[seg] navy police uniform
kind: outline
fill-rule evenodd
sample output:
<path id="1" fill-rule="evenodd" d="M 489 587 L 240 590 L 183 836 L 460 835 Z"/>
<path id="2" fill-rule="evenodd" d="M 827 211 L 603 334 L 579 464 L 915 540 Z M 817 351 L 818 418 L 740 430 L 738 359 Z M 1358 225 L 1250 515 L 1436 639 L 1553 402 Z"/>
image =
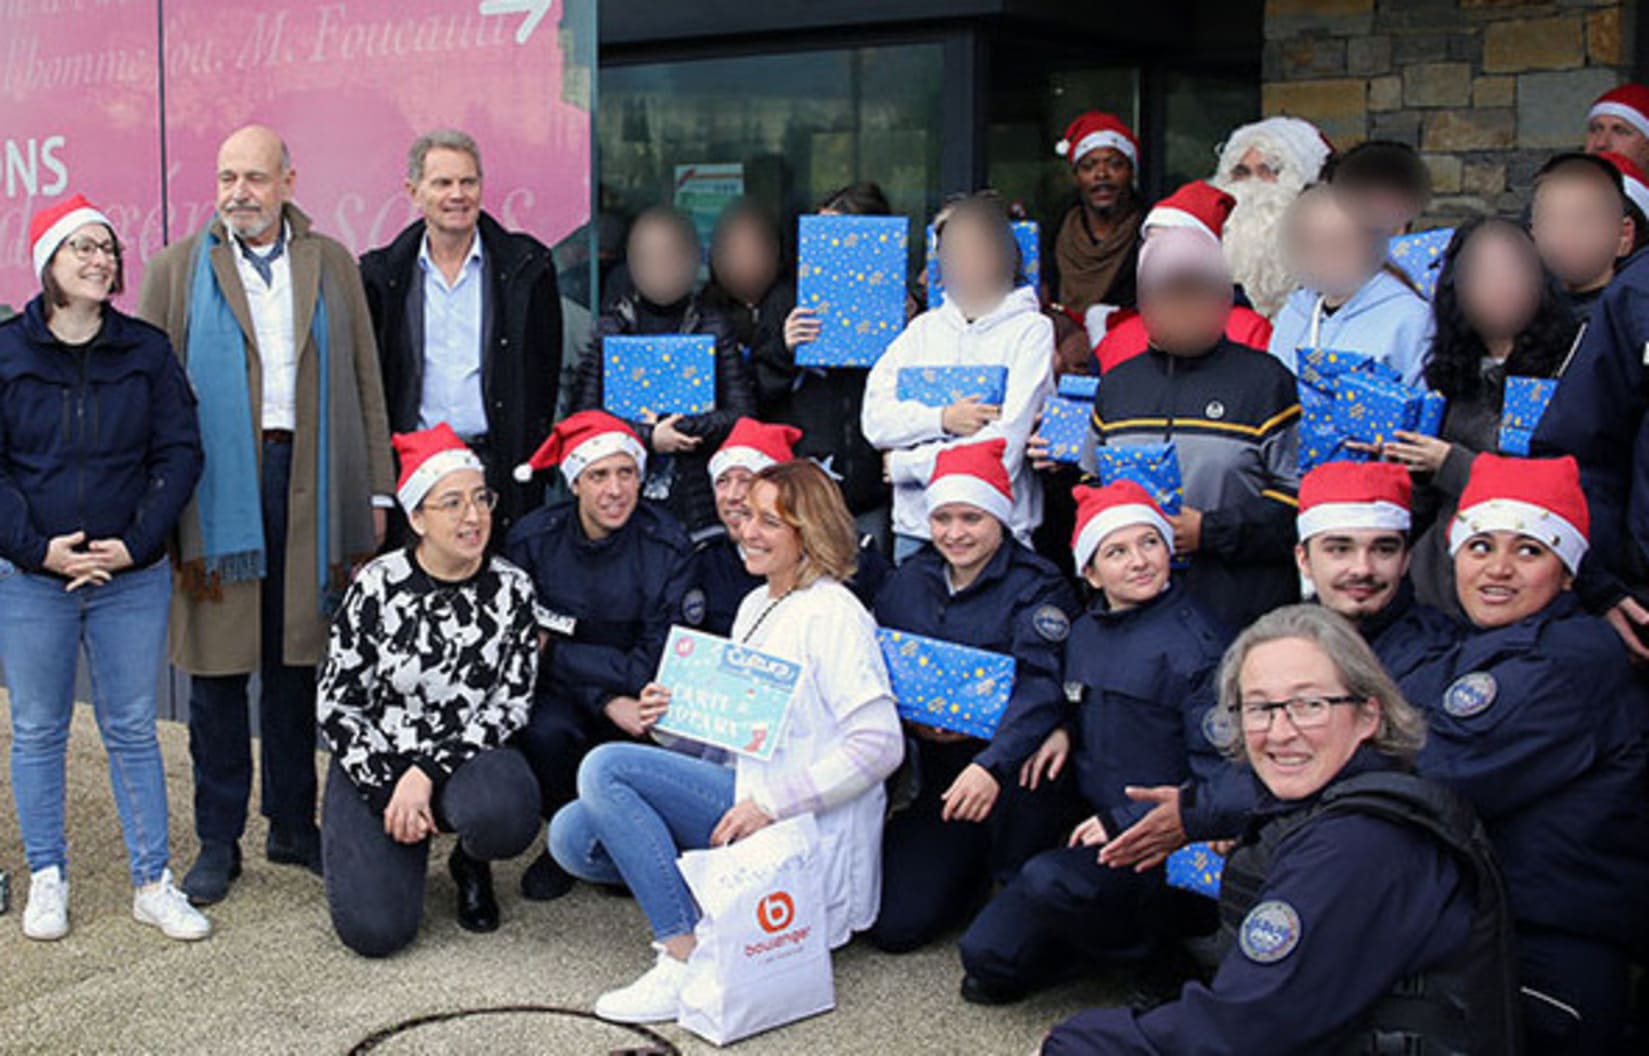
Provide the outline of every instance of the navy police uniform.
<path id="1" fill-rule="evenodd" d="M 1026 858 L 1058 839 L 1061 820 L 1046 786 L 1033 793 L 1018 787 L 1019 767 L 1060 723 L 1065 709 L 1061 677 L 1063 648 L 1080 606 L 1072 587 L 1053 564 L 1007 536 L 974 581 L 953 594 L 946 560 L 929 542 L 889 575 L 873 610 L 881 626 L 1012 656 L 1015 661 L 1013 692 L 994 736 L 988 743 L 973 739 L 944 743 L 916 737 L 914 754 L 919 790 L 915 801 L 889 818 L 884 831 L 882 903 L 870 940 L 885 952 L 905 952 L 927 944 L 948 928 L 960 924 L 988 891 L 993 872 L 1011 875 Z M 1001 788 L 996 804 L 984 824 L 942 821 L 942 795 L 967 766 L 975 763 L 989 771 Z"/>
<path id="2" fill-rule="evenodd" d="M 696 586 L 703 592 L 704 612 L 701 630 L 724 637 L 729 636 L 740 604 L 751 591 L 765 584 L 765 579 L 750 574 L 746 569 L 736 541 L 721 526 L 714 530 L 699 534 L 694 556 Z M 891 568 L 890 562 L 872 546 L 868 537 L 860 546 L 857 571 L 846 585 L 869 611 L 876 597 Z"/>
<path id="3" fill-rule="evenodd" d="M 1080 796 L 1113 836 L 1139 820 L 1152 806 L 1127 799 L 1125 786 L 1177 785 L 1194 776 L 1208 783 L 1230 768 L 1217 746 L 1227 736 L 1217 722 L 1215 673 L 1228 637 L 1182 586 L 1175 585 L 1140 607 L 1110 612 L 1101 599 L 1074 625 L 1064 653 L 1067 693 L 1080 701 L 1074 720 L 1073 768 Z M 1149 956 L 1158 942 L 1158 930 L 1148 922 L 1167 909 L 1209 913 L 1204 930 L 1213 927 L 1211 902 L 1166 888 L 1161 867 L 1143 873 L 1100 865 L 1094 846 L 1048 850 L 1031 859 L 982 911 L 962 939 L 961 956 L 973 983 L 994 996 L 1009 997 L 1053 981 L 1063 972 L 1099 959 L 1132 960 Z"/>
<path id="4" fill-rule="evenodd" d="M 516 524 L 506 543 L 506 557 L 533 576 L 540 629 L 548 634 L 529 725 L 517 735 L 517 744 L 531 763 L 540 784 L 545 818 L 575 797 L 577 768 L 589 748 L 627 736 L 605 716 L 604 705 L 617 696 L 635 696 L 654 677 L 671 624 L 697 625 L 703 620 L 704 596 L 694 583 L 691 544 L 684 530 L 671 515 L 643 499 L 625 525 L 599 541 L 587 537 L 574 500 L 534 511 Z"/>

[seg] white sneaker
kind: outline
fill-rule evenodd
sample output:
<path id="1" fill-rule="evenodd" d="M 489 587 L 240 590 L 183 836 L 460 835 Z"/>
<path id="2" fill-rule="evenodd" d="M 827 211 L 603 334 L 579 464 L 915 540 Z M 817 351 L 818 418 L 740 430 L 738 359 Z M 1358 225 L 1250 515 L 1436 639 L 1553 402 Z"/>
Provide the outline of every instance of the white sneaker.
<path id="1" fill-rule="evenodd" d="M 674 1021 L 679 1015 L 679 996 L 686 974 L 687 964 L 671 956 L 660 947 L 654 946 L 658 951 L 658 958 L 654 966 L 629 986 L 603 994 L 595 1003 L 594 1012 L 597 1017 L 614 1022 L 637 1024 Z"/>
<path id="2" fill-rule="evenodd" d="M 138 889 L 133 896 L 133 916 L 138 922 L 159 928 L 168 938 L 185 941 L 193 941 L 207 938 L 211 933 L 212 927 L 208 919 L 192 906 L 185 895 L 174 885 L 171 872 L 167 868 L 157 882 Z"/>
<path id="3" fill-rule="evenodd" d="M 69 931 L 68 911 L 69 885 L 60 868 L 53 866 L 31 874 L 27 906 L 24 911 L 22 924 L 24 935 L 30 939 L 40 941 L 53 941 L 63 938 Z"/>

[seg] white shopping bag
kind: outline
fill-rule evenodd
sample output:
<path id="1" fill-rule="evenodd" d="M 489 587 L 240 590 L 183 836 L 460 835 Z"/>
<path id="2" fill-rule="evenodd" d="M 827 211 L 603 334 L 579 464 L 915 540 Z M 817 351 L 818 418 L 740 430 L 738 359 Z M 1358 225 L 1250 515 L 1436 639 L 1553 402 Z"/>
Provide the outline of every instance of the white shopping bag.
<path id="1" fill-rule="evenodd" d="M 703 914 L 695 930 L 697 945 L 690 959 L 680 997 L 679 1025 L 719 1046 L 834 1008 L 834 992 L 817 824 L 811 813 L 771 825 L 725 848 L 684 852 L 677 862 Z"/>

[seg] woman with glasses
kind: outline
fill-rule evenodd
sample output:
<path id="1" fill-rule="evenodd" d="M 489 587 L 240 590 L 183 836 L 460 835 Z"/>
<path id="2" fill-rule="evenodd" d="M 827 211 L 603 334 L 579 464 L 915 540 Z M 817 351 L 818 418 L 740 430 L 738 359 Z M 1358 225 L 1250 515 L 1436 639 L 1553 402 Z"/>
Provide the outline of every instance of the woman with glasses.
<path id="1" fill-rule="evenodd" d="M 457 834 L 448 865 L 458 889 L 458 924 L 475 933 L 495 930 L 500 920 L 488 863 L 523 853 L 538 833 L 538 784 L 524 757 L 504 743 L 527 722 L 537 668 L 538 644 L 531 579 L 515 566 L 486 552 L 497 494 L 486 486 L 481 461 L 444 422 L 428 430 L 393 437 L 402 470 L 397 495 L 417 541 L 369 562 L 351 585 L 331 629 L 328 656 L 318 685 L 318 722 L 332 755 L 323 803 L 322 845 L 327 897 L 335 930 L 346 946 L 367 957 L 386 956 L 413 941 L 422 917 L 430 838 L 439 831 Z"/>
<path id="2" fill-rule="evenodd" d="M 1374 1053 L 1514 1054 L 1520 1052 L 1510 924 L 1498 868 L 1482 826 L 1461 799 L 1410 771 L 1425 734 L 1425 719 L 1404 698 L 1354 627 L 1323 605 L 1302 605 L 1273 610 L 1241 633 L 1220 662 L 1219 699 L 1236 732 L 1227 751 L 1263 785 L 1247 832 L 1224 866 L 1220 895 L 1222 960 L 1210 983 L 1189 982 L 1176 1000 L 1147 1011 L 1114 1007 L 1083 1012 L 1054 1028 L 1042 1048 L 1043 1054 L 1220 1052 L 1229 1054 Z"/>
<path id="3" fill-rule="evenodd" d="M 116 310 L 109 301 L 122 290 L 122 253 L 109 219 L 78 194 L 38 213 L 31 223 L 32 262 L 43 289 L 20 314 L 0 326 L 0 655 L 9 691 L 12 729 L 11 780 L 31 879 L 21 928 L 31 940 L 60 940 L 69 930 L 68 848 L 65 836 L 65 763 L 79 654 L 85 652 L 95 716 L 108 754 L 110 780 L 127 846 L 136 919 L 175 939 L 204 939 L 212 928 L 173 885 L 169 863 L 167 789 L 154 720 L 172 586 L 166 546 L 203 466 L 195 403 L 188 381 L 164 333 Z"/>

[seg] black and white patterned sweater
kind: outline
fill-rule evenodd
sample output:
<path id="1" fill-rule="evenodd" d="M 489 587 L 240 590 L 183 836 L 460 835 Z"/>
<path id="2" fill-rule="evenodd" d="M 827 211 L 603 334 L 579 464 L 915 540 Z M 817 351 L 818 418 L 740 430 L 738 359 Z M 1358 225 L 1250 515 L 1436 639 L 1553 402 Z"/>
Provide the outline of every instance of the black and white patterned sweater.
<path id="1" fill-rule="evenodd" d="M 538 660 L 538 631 L 534 615 L 534 590 L 530 577 L 508 561 L 494 556 L 476 574 L 461 582 L 439 581 L 425 572 L 407 549 L 383 555 L 367 565 L 350 586 L 331 628 L 328 654 L 318 686 L 318 724 L 341 769 L 375 810 L 383 810 L 406 769 L 417 765 L 438 787 L 463 763 L 484 750 L 500 746 L 528 721 Z"/>

